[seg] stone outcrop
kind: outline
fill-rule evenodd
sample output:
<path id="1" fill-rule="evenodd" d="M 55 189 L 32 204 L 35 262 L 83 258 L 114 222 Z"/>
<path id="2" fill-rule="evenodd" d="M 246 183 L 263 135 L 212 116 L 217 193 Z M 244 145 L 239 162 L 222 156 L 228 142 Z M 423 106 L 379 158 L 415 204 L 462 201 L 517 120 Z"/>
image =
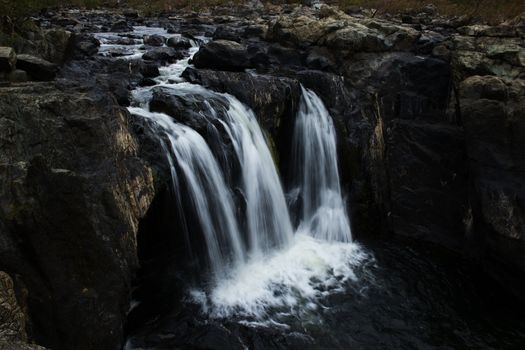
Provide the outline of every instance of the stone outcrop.
<path id="1" fill-rule="evenodd" d="M 31 328 L 30 337 L 38 343 L 56 349 L 114 349 L 123 345 L 122 326 L 129 303 L 130 280 L 137 265 L 136 236 L 139 218 L 144 215 L 154 195 L 153 172 L 139 157 L 137 141 L 129 129 L 127 112 L 117 106 L 112 98 L 102 91 L 62 91 L 52 85 L 33 84 L 25 87 L 0 88 L 0 141 L 3 150 L 0 156 L 0 230 L 2 239 L 0 246 L 0 266 L 10 274 L 16 274 L 27 289 L 27 302 Z"/>
<path id="2" fill-rule="evenodd" d="M 53 80 L 55 77 L 58 70 L 57 65 L 40 58 L 33 56 L 25 54 L 21 54 L 17 56 L 17 68 L 21 69 L 27 72 L 34 80 L 43 81 Z"/>
<path id="3" fill-rule="evenodd" d="M 0 47 L 0 72 L 9 72 L 13 70 L 15 68 L 16 64 L 16 54 L 13 48 L 9 47 Z"/>
<path id="4" fill-rule="evenodd" d="M 45 350 L 43 347 L 28 343 L 28 339 L 26 329 L 26 316 L 18 301 L 14 287 L 13 281 L 7 273 L 0 271 L 0 348 L 7 350 Z"/>

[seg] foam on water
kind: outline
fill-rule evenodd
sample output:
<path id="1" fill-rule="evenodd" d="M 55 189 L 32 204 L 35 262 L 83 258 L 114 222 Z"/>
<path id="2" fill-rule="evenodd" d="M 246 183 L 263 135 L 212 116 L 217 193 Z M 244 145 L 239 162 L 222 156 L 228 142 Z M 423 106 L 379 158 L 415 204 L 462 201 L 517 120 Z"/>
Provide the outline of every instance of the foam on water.
<path id="1" fill-rule="evenodd" d="M 354 269 L 366 259 L 367 255 L 357 243 L 329 242 L 317 239 L 305 232 L 299 232 L 295 235 L 291 245 L 266 257 L 253 259 L 233 271 L 228 278 L 223 280 L 209 293 L 196 289 L 191 292 L 194 301 L 202 305 L 205 312 L 215 318 L 225 318 L 235 316 L 239 316 L 257 320 L 266 320 L 277 312 L 295 313 L 302 309 L 315 309 L 319 306 L 318 302 L 329 294 L 343 291 L 347 282 L 355 280 Z"/>

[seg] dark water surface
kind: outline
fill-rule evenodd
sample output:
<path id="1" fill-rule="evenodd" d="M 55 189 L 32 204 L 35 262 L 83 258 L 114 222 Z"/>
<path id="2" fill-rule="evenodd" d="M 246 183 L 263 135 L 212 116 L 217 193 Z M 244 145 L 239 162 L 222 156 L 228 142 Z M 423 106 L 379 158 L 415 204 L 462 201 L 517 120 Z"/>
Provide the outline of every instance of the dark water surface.
<path id="1" fill-rule="evenodd" d="M 349 282 L 346 292 L 333 294 L 319 302 L 319 306 L 314 312 L 310 309 L 299 310 L 293 315 L 279 315 L 277 309 L 272 317 L 278 324 L 261 326 L 233 320 L 208 320 L 197 305 L 181 304 L 176 301 L 177 293 L 171 294 L 171 300 L 144 301 L 142 308 L 157 308 L 157 315 L 148 322 L 140 322 L 131 333 L 135 335 L 131 341 L 136 347 L 164 349 L 179 348 L 241 349 L 245 347 L 259 349 L 525 349 L 525 336 L 524 307 L 501 287 L 484 274 L 481 268 L 450 253 L 435 247 L 403 240 L 370 240 L 361 243 L 372 256 L 356 272 L 359 282 Z"/>

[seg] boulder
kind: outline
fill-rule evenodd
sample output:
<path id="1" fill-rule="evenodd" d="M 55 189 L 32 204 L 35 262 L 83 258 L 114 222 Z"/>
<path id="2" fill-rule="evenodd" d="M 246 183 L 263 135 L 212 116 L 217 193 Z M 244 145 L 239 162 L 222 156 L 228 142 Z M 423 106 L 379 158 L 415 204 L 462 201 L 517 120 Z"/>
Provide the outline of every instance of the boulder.
<path id="1" fill-rule="evenodd" d="M 110 31 L 113 32 L 121 33 L 124 32 L 131 32 L 133 31 L 133 27 L 128 24 L 127 21 L 123 20 L 116 22 L 111 26 Z"/>
<path id="2" fill-rule="evenodd" d="M 146 63 L 140 66 L 140 72 L 144 78 L 154 78 L 160 75 L 159 69 L 157 65 L 155 64 Z"/>
<path id="3" fill-rule="evenodd" d="M 0 47 L 0 72 L 9 72 L 15 68 L 17 58 L 14 49 L 10 47 Z"/>
<path id="4" fill-rule="evenodd" d="M 164 45 L 166 41 L 166 40 L 163 36 L 154 34 L 155 35 L 144 35 L 143 38 L 144 44 L 146 45 L 159 47 Z"/>
<path id="5" fill-rule="evenodd" d="M 213 41 L 201 47 L 197 53 L 193 56 L 193 64 L 198 68 L 205 68 L 232 71 L 241 71 L 252 66 L 251 65 L 246 46 L 233 41 L 223 40 L 216 40 L 218 41 Z"/>
<path id="6" fill-rule="evenodd" d="M 53 80 L 55 77 L 58 70 L 58 66 L 45 60 L 31 55 L 22 54 L 17 56 L 17 68 L 21 69 L 27 72 L 33 79 L 43 81 Z"/>
<path id="7" fill-rule="evenodd" d="M 182 36 L 173 36 L 168 39 L 166 43 L 167 46 L 172 47 L 176 49 L 188 49 L 192 46 L 190 41 L 191 40 L 187 38 Z"/>
<path id="8" fill-rule="evenodd" d="M 88 58 L 93 56 L 97 54 L 100 46 L 100 41 L 91 35 L 87 34 L 81 34 L 77 35 L 74 35 L 70 42 L 66 55 L 67 59 L 77 59 L 79 60 Z"/>
<path id="9" fill-rule="evenodd" d="M 180 59 L 184 58 L 184 54 L 181 52 L 174 49 L 170 47 L 159 47 L 148 50 L 142 57 L 145 60 L 166 63 L 172 63 Z"/>

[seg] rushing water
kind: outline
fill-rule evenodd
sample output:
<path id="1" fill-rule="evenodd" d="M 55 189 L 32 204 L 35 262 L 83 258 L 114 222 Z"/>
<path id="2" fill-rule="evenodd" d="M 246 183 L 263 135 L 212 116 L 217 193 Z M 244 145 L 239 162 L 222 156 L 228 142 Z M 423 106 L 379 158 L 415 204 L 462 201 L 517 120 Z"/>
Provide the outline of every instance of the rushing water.
<path id="1" fill-rule="evenodd" d="M 187 250 L 206 255 L 205 279 L 186 286 L 185 295 L 174 293 L 155 302 L 160 311 L 132 333 L 126 348 L 177 348 L 181 347 L 240 348 L 369 348 L 380 349 L 403 348 L 434 348 L 449 344 L 454 348 L 490 348 L 494 345 L 510 348 L 525 337 L 522 331 L 487 326 L 480 320 L 463 321 L 464 311 L 451 305 L 458 291 L 471 287 L 464 275 L 452 280 L 437 267 L 402 244 L 388 246 L 380 245 L 375 258 L 360 245 L 353 242 L 349 217 L 339 181 L 336 135 L 332 119 L 319 96 L 304 88 L 295 122 L 291 153 L 292 184 L 288 196 L 297 227 L 293 227 L 278 171 L 254 112 L 231 95 L 218 93 L 186 82 L 180 76 L 198 48 L 194 42 L 187 58 L 162 68 L 155 87 L 139 88 L 133 92 L 134 104 L 130 112 L 147 122 L 156 134 L 170 169 L 175 196 L 173 212 L 193 213 L 197 227 L 191 227 L 186 233 Z M 192 111 L 208 125 L 205 133 L 162 113 L 151 112 L 149 106 L 154 91 L 159 88 L 180 99 L 201 103 Z M 112 43 L 118 36 L 105 33 L 98 36 L 102 41 L 101 54 L 109 55 L 111 50 L 123 48 Z M 141 39 L 127 48 L 125 60 L 141 57 Z M 134 34 L 157 34 L 169 36 L 163 29 L 138 27 Z M 490 337 L 494 334 L 505 342 L 499 344 Z M 449 332 L 443 342 L 441 332 Z M 195 241 L 205 247 L 194 247 Z M 200 234 L 204 239 L 191 239 Z"/>
<path id="2" fill-rule="evenodd" d="M 351 229 L 346 207 L 342 195 L 339 179 L 336 142 L 336 134 L 332 119 L 320 98 L 313 91 L 302 88 L 302 95 L 294 131 L 292 151 L 292 179 L 295 179 L 296 187 L 293 191 L 300 199 L 300 217 L 299 231 L 308 233 L 321 240 L 347 242 L 351 241 Z"/>
<path id="3" fill-rule="evenodd" d="M 331 118 L 319 97 L 304 88 L 294 134 L 293 151 L 296 158 L 293 177 L 300 179 L 297 185 L 302 201 L 301 223 L 294 233 L 279 175 L 263 133 L 253 112 L 231 95 L 218 93 L 183 81 L 180 77 L 190 60 L 186 59 L 161 69 L 161 76 L 156 79 L 163 92 L 185 99 L 200 97 L 205 107 L 197 113 L 209 124 L 208 130 L 218 130 L 215 121 L 219 122 L 233 146 L 235 158 L 239 165 L 240 180 L 231 182 L 227 173 L 230 169 L 222 163 L 232 163 L 226 154 L 218 159 L 203 136 L 198 132 L 166 115 L 149 111 L 149 103 L 155 87 L 134 90 L 135 106 L 130 108 L 130 112 L 150 121 L 161 140 L 167 135 L 166 157 L 170 165 L 174 188 L 184 184 L 204 238 L 209 265 L 214 278 L 202 287 L 197 285 L 190 292 L 191 300 L 198 302 L 209 315 L 216 318 L 239 316 L 245 317 L 250 321 L 273 321 L 272 309 L 289 314 L 299 307 L 317 308 L 317 300 L 331 293 L 340 292 L 349 280 L 356 280 L 352 270 L 367 256 L 358 245 L 351 243 L 350 226 L 339 183 L 335 134 Z M 241 196 L 245 208 L 236 208 L 234 196 Z M 189 51 L 190 58 L 197 49 Z"/>

